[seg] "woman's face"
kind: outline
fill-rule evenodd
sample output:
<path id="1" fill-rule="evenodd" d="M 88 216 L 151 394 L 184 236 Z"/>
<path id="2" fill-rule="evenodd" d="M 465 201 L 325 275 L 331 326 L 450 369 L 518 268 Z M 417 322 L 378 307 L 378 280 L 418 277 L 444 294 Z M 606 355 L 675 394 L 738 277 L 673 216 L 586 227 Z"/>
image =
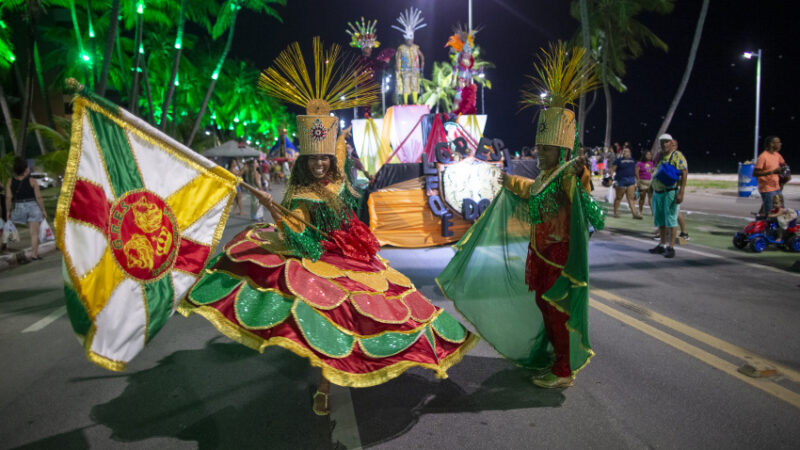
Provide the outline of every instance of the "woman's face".
<path id="1" fill-rule="evenodd" d="M 645 161 L 651 161 L 652 159 L 652 155 L 651 151 L 647 151 L 645 154 Z"/>
<path id="2" fill-rule="evenodd" d="M 329 170 L 330 166 L 330 157 L 327 155 L 313 155 L 308 158 L 307 162 L 309 171 L 312 175 L 315 180 L 319 180 L 325 178 Z"/>

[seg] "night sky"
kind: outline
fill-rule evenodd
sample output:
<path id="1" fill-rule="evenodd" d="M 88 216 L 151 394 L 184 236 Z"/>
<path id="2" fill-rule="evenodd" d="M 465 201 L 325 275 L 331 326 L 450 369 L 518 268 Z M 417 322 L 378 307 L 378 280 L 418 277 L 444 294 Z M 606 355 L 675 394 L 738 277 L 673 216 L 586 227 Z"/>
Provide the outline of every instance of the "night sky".
<path id="1" fill-rule="evenodd" d="M 777 135 L 782 139 L 784 159 L 800 173 L 798 138 L 797 73 L 790 63 L 798 60 L 798 51 L 791 38 L 797 12 L 794 2 L 775 0 L 729 2 L 712 0 L 692 77 L 668 131 L 678 140 L 680 149 L 687 155 L 691 171 L 734 173 L 738 162 L 752 158 L 755 111 L 755 61 L 742 58 L 743 51 L 763 49 L 760 136 Z M 455 24 L 467 22 L 467 0 L 381 1 L 350 0 L 334 2 L 288 0 L 288 5 L 278 9 L 284 23 L 249 12 L 240 16 L 232 53 L 265 69 L 285 46 L 296 40 L 309 50 L 312 35 L 320 35 L 326 43 L 337 42 L 350 48 L 345 23 L 359 18 L 378 19 L 378 37 L 382 48 L 400 45 L 403 36 L 391 27 L 401 10 L 411 5 L 421 9 L 428 26 L 416 32 L 415 40 L 425 55 L 425 77 L 430 77 L 433 61 L 447 61 L 447 50 L 443 47 Z M 579 23 L 569 15 L 568 0 L 473 0 L 473 25 L 484 27 L 475 38 L 486 58 L 498 67 L 486 73 L 495 86 L 485 92 L 486 136 L 502 138 L 512 151 L 533 143 L 535 134 L 532 111 L 518 112 L 518 98 L 537 51 L 550 41 L 571 39 Z M 612 93 L 613 117 L 612 142 L 630 141 L 638 158 L 640 148 L 649 147 L 683 75 L 700 8 L 701 0 L 681 0 L 670 15 L 645 14 L 639 18 L 669 45 L 669 52 L 647 47 L 643 56 L 627 63 L 627 93 Z M 605 121 L 603 93 L 599 89 L 597 102 L 588 116 L 586 142 L 590 147 L 603 144 Z M 346 119 L 352 119 L 350 111 L 343 114 Z M 477 108 L 481 109 L 479 89 Z"/>

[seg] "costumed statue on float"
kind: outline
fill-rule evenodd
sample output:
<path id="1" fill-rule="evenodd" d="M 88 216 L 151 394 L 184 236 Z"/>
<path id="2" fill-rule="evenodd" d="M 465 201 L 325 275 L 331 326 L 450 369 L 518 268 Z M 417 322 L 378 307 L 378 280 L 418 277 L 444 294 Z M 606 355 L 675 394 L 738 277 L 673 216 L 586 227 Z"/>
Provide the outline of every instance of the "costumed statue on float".
<path id="1" fill-rule="evenodd" d="M 397 95 L 402 94 L 403 104 L 408 104 L 408 97 L 411 93 L 413 105 L 417 103 L 420 87 L 420 81 L 424 72 L 424 54 L 414 42 L 415 31 L 425 27 L 426 25 L 419 9 L 411 7 L 401 13 L 397 20 L 401 26 L 393 25 L 391 27 L 403 33 L 405 42 L 398 47 L 395 55 L 396 63 L 396 77 Z"/>
<path id="2" fill-rule="evenodd" d="M 543 388 L 560 388 L 572 386 L 577 372 L 586 365 L 593 355 L 588 336 L 588 241 L 590 224 L 597 229 L 603 228 L 604 211 L 591 196 L 570 156 L 577 146 L 575 114 L 568 107 L 574 104 L 580 94 L 598 87 L 594 63 L 585 60 L 585 49 L 569 48 L 558 42 L 540 56 L 531 84 L 522 96 L 522 106 L 543 105 L 539 114 L 536 137 L 540 172 L 535 180 L 504 174 L 504 187 L 483 215 L 456 245 L 458 252 L 437 279 L 443 292 L 496 350 L 519 365 L 537 371 L 531 382 Z"/>
<path id="3" fill-rule="evenodd" d="M 329 383 L 352 387 L 374 386 L 393 379 L 412 367 L 429 368 L 440 378 L 479 340 L 451 316 L 425 298 L 405 275 L 390 267 L 386 260 L 377 255 L 380 245 L 367 226 L 353 214 L 359 198 L 343 172 L 346 155 L 345 139 L 348 129 L 337 135 L 339 119 L 330 111 L 373 103 L 380 91 L 365 72 L 351 78 L 352 68 L 342 63 L 339 45 L 324 50 L 318 36 L 313 41 L 314 74 L 310 76 L 297 42 L 281 53 L 270 68 L 263 72 L 258 85 L 270 96 L 305 107 L 307 113 L 296 117 L 301 152 L 294 166 L 282 204 L 275 204 L 267 192 L 259 191 L 254 193 L 270 211 L 277 224 L 255 224 L 232 239 L 217 259 L 211 262 L 180 308 L 183 313 L 199 313 L 231 339 L 261 351 L 270 346 L 281 346 L 307 359 L 322 371 L 322 379 L 314 398 L 313 411 L 321 415 L 329 414 L 328 399 Z"/>
<path id="4" fill-rule="evenodd" d="M 363 72 L 369 75 L 368 82 L 381 84 L 382 75 L 384 70 L 395 53 L 395 50 L 391 48 L 385 48 L 376 55 L 373 55 L 373 49 L 380 47 L 380 43 L 377 39 L 377 20 L 367 21 L 361 16 L 360 21 L 350 22 L 347 23 L 349 29 L 344 30 L 351 38 L 349 46 L 360 49 L 360 53 L 356 61 L 356 77 L 359 73 Z M 356 109 L 354 118 L 368 118 L 371 114 L 370 104 L 367 104 Z"/>
<path id="5" fill-rule="evenodd" d="M 470 30 L 466 27 L 460 25 L 454 29 L 454 34 L 450 36 L 445 46 L 451 48 L 450 52 L 456 52 L 456 58 L 453 70 L 453 84 L 456 89 L 456 94 L 454 100 L 456 108 L 452 113 L 459 114 L 473 115 L 477 113 L 476 107 L 477 87 L 473 80 L 474 56 L 473 57 L 474 41 L 474 37 L 478 30 Z"/>

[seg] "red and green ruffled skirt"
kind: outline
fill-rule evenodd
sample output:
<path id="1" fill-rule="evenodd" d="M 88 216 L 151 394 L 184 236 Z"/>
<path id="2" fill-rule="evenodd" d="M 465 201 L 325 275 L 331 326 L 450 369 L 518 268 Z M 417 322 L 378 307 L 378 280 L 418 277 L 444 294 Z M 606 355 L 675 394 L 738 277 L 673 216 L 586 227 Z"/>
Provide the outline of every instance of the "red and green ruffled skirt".
<path id="1" fill-rule="evenodd" d="M 423 367 L 433 370 L 438 378 L 447 378 L 446 370 L 461 360 L 463 356 L 479 340 L 446 311 L 436 307 L 418 291 L 407 277 L 390 267 L 385 260 L 375 255 L 367 263 L 326 251 L 318 261 L 289 256 L 273 226 L 257 225 L 242 232 L 226 245 L 223 252 L 211 262 L 179 308 L 184 315 L 199 314 L 207 319 L 221 332 L 233 340 L 260 351 L 270 346 L 280 346 L 309 359 L 311 364 L 321 368 L 323 376 L 335 384 L 352 387 L 374 386 L 395 378 L 411 367 Z"/>

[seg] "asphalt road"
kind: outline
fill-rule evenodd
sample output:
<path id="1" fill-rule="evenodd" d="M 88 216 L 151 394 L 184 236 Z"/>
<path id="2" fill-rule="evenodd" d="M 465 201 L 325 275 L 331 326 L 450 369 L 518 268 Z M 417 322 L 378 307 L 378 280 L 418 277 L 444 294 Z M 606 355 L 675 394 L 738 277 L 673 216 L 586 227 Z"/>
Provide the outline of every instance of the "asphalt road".
<path id="1" fill-rule="evenodd" d="M 88 362 L 73 335 L 63 310 L 60 257 L 56 255 L 0 274 L 0 448 L 437 448 L 795 448 L 800 439 L 800 316 L 796 295 L 800 276 L 763 265 L 730 260 L 725 254 L 689 243 L 671 260 L 645 252 L 654 242 L 601 231 L 590 240 L 591 287 L 590 330 L 596 357 L 578 376 L 575 387 L 554 391 L 538 389 L 529 383 L 530 374 L 501 358 L 483 341 L 442 382 L 419 368 L 381 386 L 362 389 L 333 388 L 331 418 L 316 417 L 309 408 L 318 373 L 290 352 L 275 347 L 261 355 L 221 337 L 204 318 L 175 316 L 123 374 L 109 372 Z M 384 249 L 381 254 L 414 281 L 419 289 L 437 305 L 457 314 L 435 286 L 434 279 L 453 254 L 449 246 L 429 249 Z M 779 376 L 752 379 L 736 371 L 747 362 L 762 368 L 777 368 Z M 248 222 L 233 216 L 223 239 L 228 239 Z"/>

